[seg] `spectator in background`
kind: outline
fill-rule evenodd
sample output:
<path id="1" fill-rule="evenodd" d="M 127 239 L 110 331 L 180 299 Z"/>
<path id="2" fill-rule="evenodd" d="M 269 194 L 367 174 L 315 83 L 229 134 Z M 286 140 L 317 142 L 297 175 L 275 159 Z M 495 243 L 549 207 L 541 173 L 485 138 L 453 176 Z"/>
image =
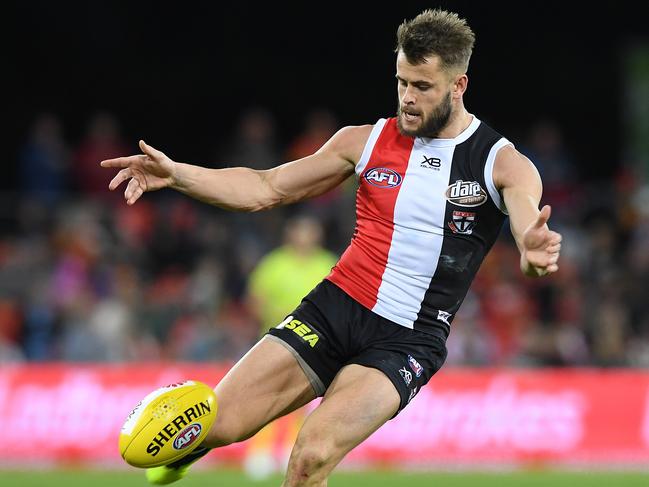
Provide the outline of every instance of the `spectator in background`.
<path id="1" fill-rule="evenodd" d="M 19 160 L 20 188 L 22 195 L 27 199 L 49 205 L 59 202 L 65 194 L 68 186 L 67 175 L 69 163 L 69 152 L 63 137 L 62 125 L 58 117 L 51 113 L 42 113 L 36 117 L 30 130 L 28 137 L 20 151 Z"/>
<path id="2" fill-rule="evenodd" d="M 319 221 L 315 217 L 301 215 L 294 217 L 286 222 L 284 232 L 284 244 L 263 257 L 250 275 L 249 284 L 249 299 L 251 308 L 261 325 L 260 336 L 264 335 L 268 329 L 278 325 L 285 319 L 287 310 L 294 309 L 308 292 L 329 273 L 336 262 L 337 257 L 322 247 L 323 230 Z M 246 472 L 253 478 L 263 478 L 276 471 L 281 471 L 286 467 L 292 446 L 303 419 L 303 408 L 268 425 L 251 440 L 245 464 Z M 277 433 L 283 429 L 288 433 L 282 438 L 278 438 Z M 281 457 L 276 459 L 273 450 L 279 448 Z"/>
<path id="3" fill-rule="evenodd" d="M 649 242 L 649 185 L 645 185 L 636 191 L 632 199 L 636 215 L 629 241 L 629 250 L 627 255 L 626 266 L 631 283 L 629 296 L 632 331 L 633 335 L 629 344 L 629 357 L 630 365 L 644 367 L 649 367 L 649 300 L 647 300 L 647 289 L 649 289 Z"/>
<path id="4" fill-rule="evenodd" d="M 629 240 L 629 250 L 626 265 L 630 270 L 636 284 L 633 286 L 635 302 L 634 308 L 637 317 L 634 321 L 639 327 L 637 331 L 649 337 L 649 303 L 646 298 L 646 291 L 649 287 L 649 183 L 636 191 L 632 199 L 636 214 Z"/>
<path id="5" fill-rule="evenodd" d="M 277 126 L 275 118 L 268 110 L 262 107 L 252 107 L 245 111 L 238 122 L 236 130 L 231 139 L 231 143 L 218 155 L 217 160 L 223 161 L 227 166 L 234 166 L 243 165 L 260 170 L 270 169 L 281 159 L 279 145 L 277 138 Z M 281 237 L 279 230 L 282 225 L 284 211 L 278 212 L 266 212 L 243 216 L 236 213 L 225 217 L 234 224 L 236 235 L 235 240 L 240 244 L 246 246 L 256 261 L 264 253 L 277 244 Z"/>
<path id="6" fill-rule="evenodd" d="M 254 107 L 245 111 L 238 122 L 235 134 L 231 139 L 231 143 L 217 159 L 225 161 L 230 166 L 244 165 L 257 169 L 268 169 L 281 159 L 277 141 L 277 131 L 275 119 L 267 109 L 260 107 Z"/>
<path id="7" fill-rule="evenodd" d="M 448 350 L 447 364 L 451 365 L 474 366 L 483 366 L 495 363 L 499 350 L 495 337 L 488 332 L 485 322 L 480 301 L 476 293 L 471 289 L 468 293 L 461 309 L 458 313 L 454 322 L 453 340 L 449 341 Z"/>
<path id="8" fill-rule="evenodd" d="M 19 362 L 25 359 L 19 346 L 21 327 L 21 319 L 19 307 L 14 300 L 4 299 L 0 298 L 0 364 L 11 362 Z"/>
<path id="9" fill-rule="evenodd" d="M 106 241 L 103 229 L 99 226 L 97 208 L 91 205 L 79 205 L 67 207 L 57 215 L 57 224 L 52 240 L 55 251 L 52 264 L 52 276 L 50 282 L 51 301 L 60 316 L 61 334 L 61 359 L 74 361 L 106 360 L 108 351 L 103 348 L 99 338 L 89 325 L 90 318 L 98 303 L 98 292 L 101 279 L 98 266 L 102 255 L 102 242 Z"/>
<path id="10" fill-rule="evenodd" d="M 347 245 L 355 223 L 354 217 L 355 188 L 354 179 L 350 178 L 346 184 L 338 186 L 317 197 L 302 203 L 298 207 L 306 208 L 319 217 L 325 228 L 326 242 L 329 247 L 342 251 Z M 316 108 L 307 113 L 303 131 L 289 143 L 286 153 L 286 160 L 297 160 L 316 152 L 332 137 L 339 127 L 337 119 L 333 112 L 325 108 Z"/>
<path id="11" fill-rule="evenodd" d="M 554 120 L 539 120 L 530 129 L 527 139 L 527 144 L 520 151 L 533 160 L 543 181 L 544 191 L 544 201 L 553 207 L 554 217 L 559 220 L 563 220 L 572 216 L 579 206 L 577 202 L 578 194 L 577 174 L 575 162 L 564 145 L 563 135 L 560 127 Z"/>
<path id="12" fill-rule="evenodd" d="M 338 124 L 336 116 L 328 109 L 319 108 L 311 111 L 307 114 L 306 121 L 303 132 L 298 135 L 289 145 L 286 152 L 287 160 L 296 160 L 314 153 L 328 141 L 338 128 Z"/>
<path id="13" fill-rule="evenodd" d="M 92 117 L 87 127 L 86 134 L 74 154 L 74 170 L 76 189 L 86 196 L 93 199 L 97 198 L 114 201 L 115 197 L 106 189 L 105 180 L 105 175 L 97 166 L 96 161 L 107 157 L 111 157 L 131 151 L 121 137 L 120 124 L 114 115 L 106 112 L 99 112 Z"/>
<path id="14" fill-rule="evenodd" d="M 262 326 L 260 335 L 264 334 L 268 329 L 277 325 L 286 317 L 286 311 L 294 308 L 309 291 L 329 273 L 336 262 L 337 257 L 322 247 L 323 229 L 318 220 L 310 216 L 297 216 L 287 221 L 284 230 L 284 244 L 262 258 L 250 276 L 249 285 L 249 295 L 254 309 Z"/>
<path id="15" fill-rule="evenodd" d="M 628 283 L 624 273 L 624 249 L 615 213 L 607 208 L 594 208 L 586 219 L 585 226 L 588 233 L 587 243 L 584 247 L 584 257 L 581 264 L 582 279 L 589 284 L 584 288 L 585 303 L 584 320 L 583 324 L 590 343 L 594 364 L 602 366 L 619 366 L 625 364 L 625 342 L 628 334 L 629 316 L 627 297 L 629 293 Z"/>
<path id="16" fill-rule="evenodd" d="M 527 285 L 515 270 L 515 264 L 518 259 L 517 250 L 514 246 L 494 246 L 491 253 L 485 260 L 485 272 L 481 279 L 483 287 L 480 291 L 482 302 L 482 322 L 494 343 L 494 353 L 491 357 L 494 364 L 499 365 L 511 364 L 521 347 L 520 338 L 522 334 L 533 322 L 534 308 L 527 291 L 531 285 Z"/>

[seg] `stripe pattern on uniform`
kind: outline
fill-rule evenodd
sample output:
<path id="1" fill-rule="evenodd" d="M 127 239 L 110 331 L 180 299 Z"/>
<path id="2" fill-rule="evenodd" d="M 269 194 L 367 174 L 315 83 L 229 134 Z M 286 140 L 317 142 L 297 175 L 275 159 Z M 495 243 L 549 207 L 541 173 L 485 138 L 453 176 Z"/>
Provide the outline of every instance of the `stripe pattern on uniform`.
<path id="1" fill-rule="evenodd" d="M 412 138 L 399 133 L 395 118 L 382 119 L 374 126 L 356 169 L 359 185 L 356 202 L 357 224 L 351 243 L 327 278 L 368 309 L 395 323 L 446 338 L 452 321 L 484 257 L 498 236 L 506 210 L 491 177 L 496 152 L 509 142 L 475 117 L 469 126 L 454 139 Z"/>

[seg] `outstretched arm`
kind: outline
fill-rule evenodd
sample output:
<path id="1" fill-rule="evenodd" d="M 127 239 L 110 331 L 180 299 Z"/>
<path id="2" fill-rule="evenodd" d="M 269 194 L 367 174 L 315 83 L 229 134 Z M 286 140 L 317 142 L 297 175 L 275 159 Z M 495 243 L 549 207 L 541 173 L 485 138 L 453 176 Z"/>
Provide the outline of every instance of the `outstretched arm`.
<path id="1" fill-rule="evenodd" d="M 542 184 L 538 172 L 532 163 L 512 146 L 505 146 L 498 152 L 495 163 L 493 176 L 495 185 L 502 193 L 509 214 L 511 230 L 521 254 L 520 264 L 522 272 L 528 276 L 537 277 L 558 271 L 558 261 L 561 245 L 561 235 L 554 231 L 550 230 L 547 224 L 551 213 L 550 205 L 546 205 L 539 211 L 538 207 L 542 192 Z"/>
<path id="2" fill-rule="evenodd" d="M 213 169 L 175 162 L 161 152 L 141 141 L 139 145 L 143 154 L 102 161 L 101 166 L 121 169 L 108 186 L 113 191 L 122 183 L 128 181 L 124 196 L 129 205 L 133 204 L 146 192 L 168 187 L 177 190 L 194 198 L 225 209 L 240 211 L 258 211 L 284 204 L 294 203 L 323 193 L 339 184 L 352 174 L 371 130 L 371 126 L 341 128 L 316 154 L 263 171 L 242 167 Z"/>

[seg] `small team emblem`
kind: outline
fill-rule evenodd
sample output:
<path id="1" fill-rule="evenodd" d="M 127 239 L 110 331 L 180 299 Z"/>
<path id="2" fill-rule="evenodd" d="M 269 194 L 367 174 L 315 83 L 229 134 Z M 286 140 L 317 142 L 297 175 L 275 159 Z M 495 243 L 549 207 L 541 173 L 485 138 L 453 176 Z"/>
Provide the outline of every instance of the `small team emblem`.
<path id="1" fill-rule="evenodd" d="M 472 234 L 473 229 L 476 224 L 476 213 L 472 212 L 462 211 L 458 211 L 454 210 L 452 214 L 452 221 L 448 222 L 448 227 L 455 233 L 459 234 L 468 235 Z"/>
<path id="2" fill-rule="evenodd" d="M 423 371 L 423 367 L 420 364 L 415 358 L 410 355 L 408 355 L 408 362 L 411 369 L 412 369 L 418 379 L 420 377 Z"/>

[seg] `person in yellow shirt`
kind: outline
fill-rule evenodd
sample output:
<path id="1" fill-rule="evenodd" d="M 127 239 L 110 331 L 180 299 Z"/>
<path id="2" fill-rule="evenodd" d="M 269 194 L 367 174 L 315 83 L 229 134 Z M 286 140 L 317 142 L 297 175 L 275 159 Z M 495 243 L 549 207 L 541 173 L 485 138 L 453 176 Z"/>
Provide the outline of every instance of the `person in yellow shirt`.
<path id="1" fill-rule="evenodd" d="M 295 308 L 306 294 L 331 271 L 339 257 L 322 247 L 323 231 L 321 223 L 314 217 L 302 215 L 288 220 L 285 227 L 283 245 L 271 251 L 260 260 L 249 277 L 248 296 L 251 308 L 261 324 L 260 335 L 264 335 L 269 329 L 278 325 L 284 320 L 287 311 Z M 304 417 L 303 408 L 287 416 L 269 424 L 252 439 L 247 451 L 244 467 L 249 476 L 259 479 L 284 468 Z"/>

